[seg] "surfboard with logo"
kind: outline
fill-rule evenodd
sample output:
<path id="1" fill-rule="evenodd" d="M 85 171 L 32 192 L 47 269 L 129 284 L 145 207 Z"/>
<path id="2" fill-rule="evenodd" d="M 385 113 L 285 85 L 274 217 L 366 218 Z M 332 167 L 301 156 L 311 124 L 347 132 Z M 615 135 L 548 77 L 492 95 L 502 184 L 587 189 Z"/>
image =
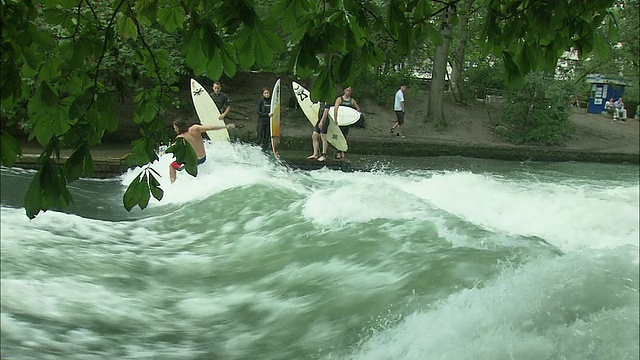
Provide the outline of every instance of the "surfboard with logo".
<path id="1" fill-rule="evenodd" d="M 227 126 L 223 120 L 219 119 L 220 113 L 212 98 L 206 90 L 195 79 L 191 79 L 191 95 L 197 115 L 202 125 L 207 126 Z M 206 132 L 212 142 L 223 141 L 230 141 L 228 130 L 226 128 L 221 130 L 212 130 Z"/>
<path id="2" fill-rule="evenodd" d="M 360 119 L 361 113 L 355 109 L 351 107 L 347 106 L 338 106 L 338 126 L 346 126 L 354 124 Z M 335 106 L 331 106 L 329 110 L 329 116 L 332 121 L 335 121 L 334 116 Z"/>
<path id="3" fill-rule="evenodd" d="M 292 88 L 298 103 L 303 112 L 314 127 L 318 119 L 318 115 L 320 108 L 320 103 L 313 103 L 310 97 L 310 92 L 301 85 L 296 82 L 292 82 Z M 332 120 L 330 120 L 327 135 L 328 142 L 340 151 L 348 151 L 348 146 L 347 141 L 337 124 Z"/>
<path id="4" fill-rule="evenodd" d="M 270 119 L 271 142 L 272 146 L 272 150 L 276 158 L 280 157 L 278 148 L 280 139 L 281 131 L 280 115 L 281 111 L 280 90 L 280 79 L 278 79 L 275 84 L 273 90 L 271 94 L 271 107 L 270 107 L 272 115 Z"/>

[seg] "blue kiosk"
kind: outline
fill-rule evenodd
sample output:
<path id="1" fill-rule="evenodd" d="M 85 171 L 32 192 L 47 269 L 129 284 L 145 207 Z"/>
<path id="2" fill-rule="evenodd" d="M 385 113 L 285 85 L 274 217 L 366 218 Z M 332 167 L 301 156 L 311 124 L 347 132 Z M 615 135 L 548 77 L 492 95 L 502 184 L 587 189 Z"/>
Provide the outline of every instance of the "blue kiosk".
<path id="1" fill-rule="evenodd" d="M 614 98 L 616 100 L 624 95 L 624 89 L 629 83 L 619 78 L 597 74 L 587 74 L 586 82 L 591 84 L 591 88 L 587 111 L 589 113 L 599 114 L 604 111 L 605 102 L 610 98 Z"/>

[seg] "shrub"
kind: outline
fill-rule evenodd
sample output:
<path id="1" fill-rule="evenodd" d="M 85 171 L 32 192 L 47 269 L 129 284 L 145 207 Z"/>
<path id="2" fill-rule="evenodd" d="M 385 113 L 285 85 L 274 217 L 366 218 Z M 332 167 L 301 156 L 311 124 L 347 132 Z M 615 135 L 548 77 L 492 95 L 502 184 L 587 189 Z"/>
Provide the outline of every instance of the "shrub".
<path id="1" fill-rule="evenodd" d="M 527 76 L 523 88 L 507 94 L 498 126 L 501 126 L 500 135 L 508 141 L 518 144 L 533 145 L 562 145 L 574 131 L 574 127 L 570 120 L 571 108 L 568 100 L 574 91 L 573 86 L 564 81 L 554 80 L 552 76 L 541 73 L 532 73 Z"/>

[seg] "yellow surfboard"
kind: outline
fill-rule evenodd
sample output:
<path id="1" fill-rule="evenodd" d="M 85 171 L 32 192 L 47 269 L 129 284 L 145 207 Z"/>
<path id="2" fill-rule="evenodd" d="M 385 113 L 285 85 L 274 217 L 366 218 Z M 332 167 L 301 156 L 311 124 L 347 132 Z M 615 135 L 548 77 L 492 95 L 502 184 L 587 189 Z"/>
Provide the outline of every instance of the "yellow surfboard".
<path id="1" fill-rule="evenodd" d="M 280 90 L 280 79 L 278 79 L 275 84 L 273 90 L 271 94 L 271 108 L 272 115 L 270 119 L 270 124 L 271 138 L 272 150 L 276 158 L 280 158 L 279 151 L 279 144 L 281 132 L 281 127 L 280 116 L 281 111 Z"/>

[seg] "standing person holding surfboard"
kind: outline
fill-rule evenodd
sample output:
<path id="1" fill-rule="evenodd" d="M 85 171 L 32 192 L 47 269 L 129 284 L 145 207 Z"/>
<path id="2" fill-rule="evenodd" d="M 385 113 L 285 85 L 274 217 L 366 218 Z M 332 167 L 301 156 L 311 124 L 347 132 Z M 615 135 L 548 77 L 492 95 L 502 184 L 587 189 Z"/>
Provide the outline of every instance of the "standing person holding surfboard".
<path id="1" fill-rule="evenodd" d="M 268 88 L 264 87 L 261 92 L 261 98 L 258 103 L 257 112 L 258 115 L 257 128 L 256 145 L 260 146 L 264 152 L 269 149 L 271 143 L 270 120 L 271 111 L 270 92 Z"/>
<path id="2" fill-rule="evenodd" d="M 313 149 L 313 154 L 307 157 L 308 160 L 317 160 L 321 162 L 325 161 L 328 148 L 328 143 L 327 134 L 331 119 L 329 117 L 329 110 L 331 105 L 327 103 L 321 102 L 322 108 L 318 115 L 318 120 L 315 125 L 314 129 L 312 133 Z M 318 137 L 319 135 L 322 142 L 322 152 L 320 156 L 318 156 L 319 152 L 319 142 Z"/>
<path id="3" fill-rule="evenodd" d="M 223 120 L 230 111 L 231 107 L 230 100 L 227 94 L 221 91 L 221 85 L 219 81 L 215 81 L 213 85 L 213 92 L 210 93 L 210 95 L 217 107 L 220 113 L 219 120 Z"/>
<path id="4" fill-rule="evenodd" d="M 198 124 L 194 124 L 189 127 L 184 119 L 179 118 L 173 121 L 173 129 L 178 134 L 175 139 L 181 138 L 185 139 L 194 150 L 197 157 L 197 165 L 203 164 L 206 160 L 206 154 L 203 141 L 202 134 L 207 131 L 227 129 L 232 129 L 236 126 L 233 124 L 228 124 L 224 126 L 213 125 L 205 126 Z M 184 169 L 184 164 L 174 161 L 169 165 L 171 184 L 176 180 L 177 172 Z"/>
<path id="5" fill-rule="evenodd" d="M 396 92 L 394 100 L 394 111 L 396 116 L 396 120 L 393 126 L 391 127 L 390 132 L 393 135 L 395 130 L 397 137 L 404 138 L 404 137 L 400 132 L 400 127 L 404 124 L 405 108 L 405 97 L 404 93 L 407 87 L 405 82 L 403 80 L 400 84 L 400 89 Z"/>
<path id="6" fill-rule="evenodd" d="M 334 105 L 334 121 L 339 122 L 338 117 L 338 112 L 339 106 L 348 106 L 353 108 L 360 112 L 361 112 L 360 108 L 355 99 L 351 98 L 352 89 L 350 85 L 344 89 L 343 95 L 337 97 Z M 349 132 L 349 126 L 340 126 L 340 129 L 346 138 Z M 335 154 L 337 159 L 344 159 L 346 154 L 342 151 L 339 151 Z"/>

